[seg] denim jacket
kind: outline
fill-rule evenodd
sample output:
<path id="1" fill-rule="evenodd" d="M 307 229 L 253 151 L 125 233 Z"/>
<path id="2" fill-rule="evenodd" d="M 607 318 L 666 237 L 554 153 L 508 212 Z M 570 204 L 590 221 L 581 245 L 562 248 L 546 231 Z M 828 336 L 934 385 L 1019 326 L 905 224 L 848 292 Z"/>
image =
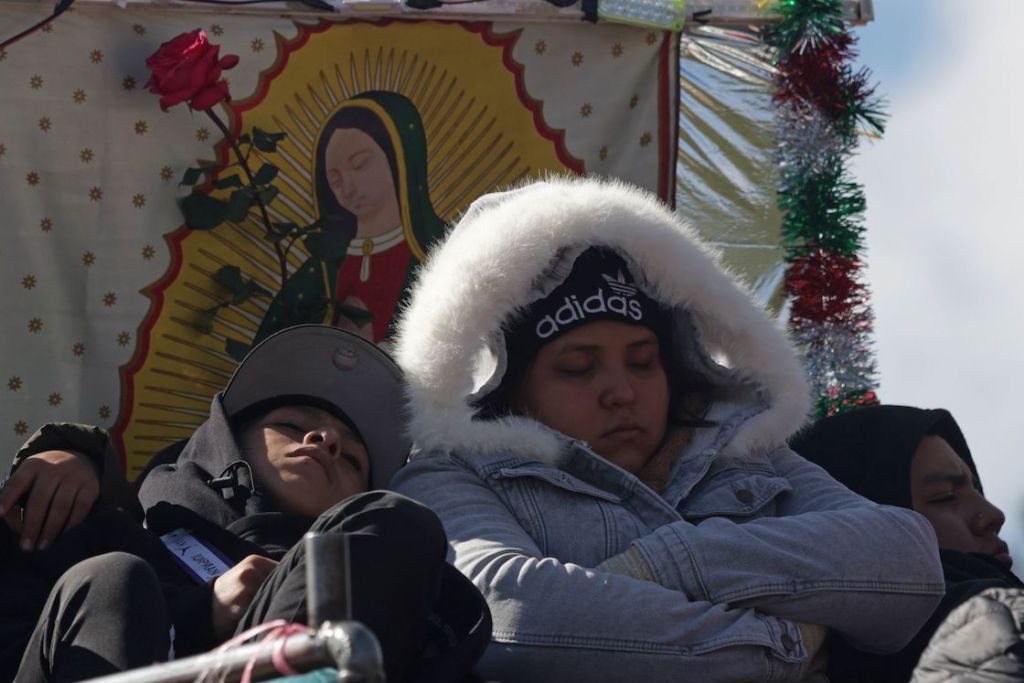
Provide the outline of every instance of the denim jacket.
<path id="1" fill-rule="evenodd" d="M 452 561 L 485 593 L 494 617 L 493 643 L 478 670 L 483 676 L 504 681 L 773 681 L 796 680 L 806 656 L 795 621 L 822 624 L 867 650 L 894 651 L 905 645 L 930 614 L 944 591 L 932 528 L 920 515 L 905 509 L 876 505 L 854 494 L 786 447 L 737 460 L 721 450 L 725 429 L 712 430 L 685 450 L 662 496 L 578 442 L 565 440 L 566 456 L 559 468 L 510 452 L 432 452 L 417 454 L 392 483 L 396 489 L 433 507 L 443 521 L 452 545 Z M 654 583 L 594 570 L 598 564 L 632 546 L 640 550 L 658 581 Z"/>
<path id="2" fill-rule="evenodd" d="M 477 672 L 498 681 L 771 681 L 800 679 L 809 658 L 798 623 L 817 624 L 867 650 L 895 650 L 909 641 L 937 604 L 944 589 L 934 533 L 924 519 L 912 511 L 878 506 L 854 494 L 782 445 L 805 422 L 811 403 L 803 366 L 782 330 L 717 263 L 715 254 L 678 215 L 649 195 L 617 182 L 556 178 L 476 200 L 422 268 L 397 328 L 396 359 L 407 376 L 411 436 L 420 450 L 392 481 L 394 488 L 433 507 L 446 528 L 454 564 L 482 589 L 494 616 L 494 639 Z M 505 385 L 510 349 L 504 334 L 533 302 L 551 295 L 582 251 L 597 245 L 620 254 L 638 290 L 657 300 L 666 319 L 657 336 L 665 368 L 683 368 L 707 382 L 708 426 L 697 429 L 678 457 L 660 494 L 576 441 L 527 416 L 485 410 L 483 400 Z M 612 556 L 645 566 L 645 571 L 605 571 Z M 603 273 L 606 281 L 622 281 L 621 273 Z"/>

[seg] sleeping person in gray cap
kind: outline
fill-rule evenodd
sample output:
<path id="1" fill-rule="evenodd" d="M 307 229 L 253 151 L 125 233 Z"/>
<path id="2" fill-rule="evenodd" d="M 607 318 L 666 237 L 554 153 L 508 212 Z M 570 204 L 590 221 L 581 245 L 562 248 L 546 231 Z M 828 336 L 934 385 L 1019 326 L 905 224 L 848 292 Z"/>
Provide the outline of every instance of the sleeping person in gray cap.
<path id="1" fill-rule="evenodd" d="M 404 462 L 411 446 L 402 434 L 402 376 L 396 365 L 377 347 L 331 326 L 308 325 L 291 328 L 266 339 L 243 360 L 223 392 L 214 396 L 209 417 L 188 440 L 159 453 L 138 483 L 138 495 L 110 475 L 120 468 L 103 431 L 67 423 L 46 425 L 22 449 L 0 497 L 7 518 L 18 517 L 21 533 L 0 524 L 0 542 L 4 549 L 2 616 L 3 639 L 0 678 L 19 681 L 75 681 L 141 666 L 166 658 L 170 649 L 180 656 L 207 650 L 254 626 L 277 618 L 304 624 L 307 618 L 304 534 L 310 530 L 348 537 L 353 618 L 370 628 L 381 643 L 388 681 L 458 680 L 482 651 L 490 634 L 490 616 L 477 590 L 445 561 L 447 542 L 438 520 L 427 508 L 395 493 L 380 490 Z"/>

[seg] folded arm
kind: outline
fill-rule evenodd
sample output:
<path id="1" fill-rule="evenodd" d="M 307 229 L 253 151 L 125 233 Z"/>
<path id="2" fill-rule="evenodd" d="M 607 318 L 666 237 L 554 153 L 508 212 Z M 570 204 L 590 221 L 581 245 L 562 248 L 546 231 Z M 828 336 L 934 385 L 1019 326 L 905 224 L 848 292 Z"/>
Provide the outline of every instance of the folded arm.
<path id="1" fill-rule="evenodd" d="M 631 545 L 643 555 L 657 584 L 680 591 L 695 600 L 740 607 L 752 607 L 774 616 L 828 626 L 866 650 L 897 651 L 911 639 L 941 599 L 944 587 L 934 533 L 925 519 L 911 510 L 877 505 L 849 491 L 819 468 L 784 447 L 770 456 L 778 474 L 788 480 L 793 490 L 778 496 L 776 515 L 739 524 L 717 516 L 695 524 L 684 521 L 667 524 Z"/>
<path id="2" fill-rule="evenodd" d="M 489 601 L 494 621 L 493 640 L 479 672 L 489 677 L 532 680 L 677 681 L 682 673 L 695 680 L 795 680 L 808 657 L 795 623 L 753 610 L 687 598 L 681 592 L 629 577 L 603 572 L 544 556 L 500 498 L 476 475 L 450 456 L 420 456 L 398 473 L 392 487 L 429 505 L 441 518 L 453 549 L 455 566 L 471 578 Z"/>

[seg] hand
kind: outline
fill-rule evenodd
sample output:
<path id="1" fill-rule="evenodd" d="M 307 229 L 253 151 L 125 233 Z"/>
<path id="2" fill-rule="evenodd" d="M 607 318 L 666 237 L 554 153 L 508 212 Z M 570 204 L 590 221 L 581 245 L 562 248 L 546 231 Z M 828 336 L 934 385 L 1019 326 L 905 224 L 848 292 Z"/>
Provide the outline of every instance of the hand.
<path id="1" fill-rule="evenodd" d="M 214 631 L 218 639 L 225 640 L 232 635 L 241 618 L 251 603 L 257 591 L 279 562 L 257 555 L 249 555 L 213 581 L 213 599 L 211 608 Z"/>
<path id="2" fill-rule="evenodd" d="M 803 644 L 808 656 L 801 668 L 801 680 L 815 673 L 825 672 L 828 661 L 828 651 L 824 646 L 829 630 L 823 625 L 801 622 L 795 622 L 799 630 Z"/>
<path id="3" fill-rule="evenodd" d="M 373 330 L 372 319 L 360 325 L 343 314 L 339 315 L 335 326 L 341 329 L 352 333 L 372 343 L 373 343 Z M 362 299 L 353 295 L 350 295 L 341 302 L 345 305 L 368 312 L 369 308 Z"/>
<path id="4" fill-rule="evenodd" d="M 87 456 L 71 451 L 52 450 L 32 455 L 22 462 L 0 491 L 0 512 L 16 532 L 19 501 L 28 496 L 21 514 L 20 528 L 21 546 L 25 552 L 47 548 L 61 532 L 78 524 L 87 516 L 99 494 L 99 478 L 95 467 Z"/>

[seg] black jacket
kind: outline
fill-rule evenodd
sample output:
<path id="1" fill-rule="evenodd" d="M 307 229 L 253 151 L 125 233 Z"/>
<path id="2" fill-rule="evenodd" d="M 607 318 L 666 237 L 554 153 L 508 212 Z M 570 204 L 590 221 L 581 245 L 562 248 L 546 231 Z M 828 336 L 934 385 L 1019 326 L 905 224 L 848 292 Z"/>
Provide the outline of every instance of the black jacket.
<path id="1" fill-rule="evenodd" d="M 89 456 L 101 474 L 100 499 L 88 521 L 63 534 L 53 550 L 34 558 L 23 555 L 19 558 L 30 563 L 49 556 L 47 574 L 53 581 L 75 562 L 103 552 L 122 549 L 144 558 L 158 570 L 176 631 L 175 647 L 179 655 L 205 651 L 218 644 L 210 620 L 212 593 L 210 585 L 200 586 L 173 561 L 157 536 L 183 527 L 234 563 L 253 553 L 279 561 L 306 533 L 315 520 L 276 510 L 272 500 L 253 479 L 251 471 L 238 447 L 218 394 L 212 401 L 210 416 L 187 441 L 178 442 L 156 454 L 133 488 L 125 482 L 115 450 L 102 429 L 69 423 L 48 424 L 38 431 L 15 456 L 14 468 L 32 454 L 53 449 L 75 450 Z M 482 597 L 472 584 L 448 564 L 444 564 L 438 603 L 429 621 L 450 654 L 425 663 L 422 667 L 438 674 L 426 680 L 446 680 L 446 671 L 463 669 L 478 658 L 490 637 L 490 614 Z M 25 567 L 18 563 L 0 576 L 21 575 Z M 5 610 L 0 610 L 0 636 L 3 632 Z M 144 515 L 146 530 L 138 525 Z M 0 543 L 14 542 L 1 536 Z"/>

